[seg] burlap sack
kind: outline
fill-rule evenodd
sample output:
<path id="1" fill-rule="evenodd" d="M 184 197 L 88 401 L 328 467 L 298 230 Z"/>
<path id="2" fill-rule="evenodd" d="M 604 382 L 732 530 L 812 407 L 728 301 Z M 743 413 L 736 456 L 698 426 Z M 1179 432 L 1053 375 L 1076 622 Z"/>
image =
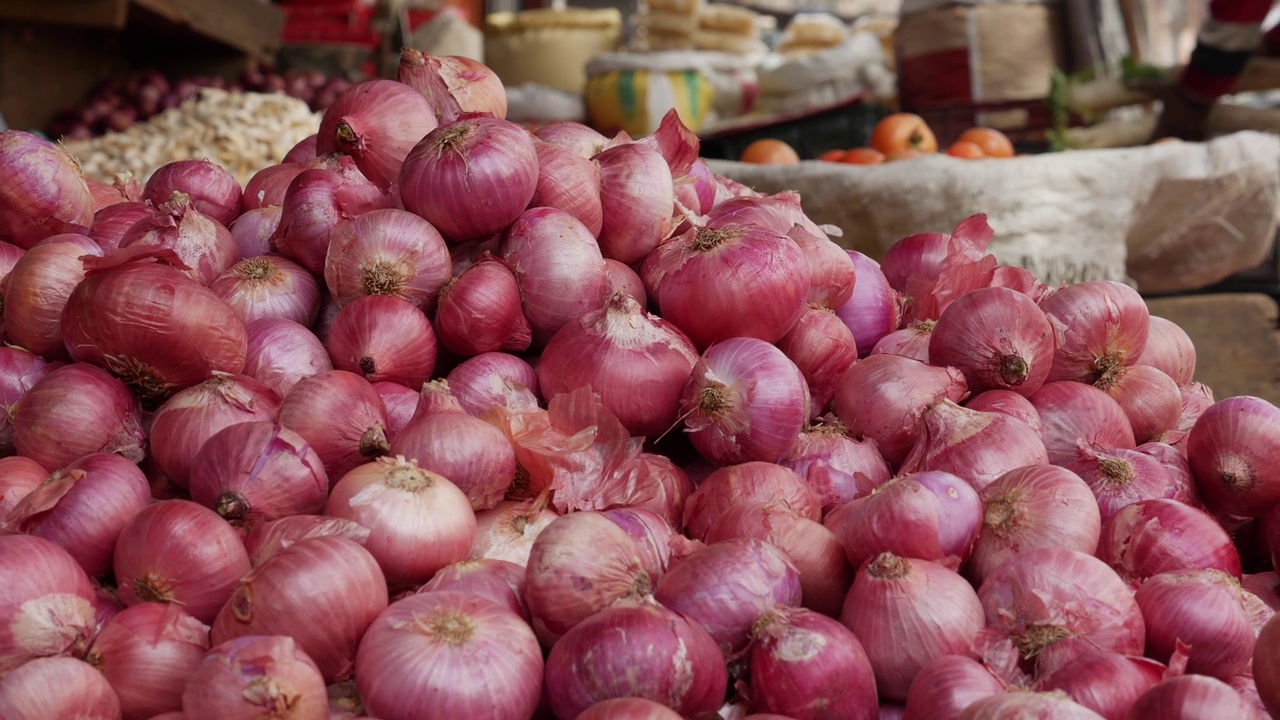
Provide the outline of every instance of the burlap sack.
<path id="1" fill-rule="evenodd" d="M 597 54 L 616 51 L 622 39 L 622 17 L 619 11 L 611 8 L 598 10 L 578 8 L 570 8 L 562 10 L 529 10 L 516 13 L 493 13 L 486 17 L 484 56 L 487 64 L 498 75 L 505 85 L 538 84 L 577 94 L 583 93 L 586 82 L 586 63 Z"/>

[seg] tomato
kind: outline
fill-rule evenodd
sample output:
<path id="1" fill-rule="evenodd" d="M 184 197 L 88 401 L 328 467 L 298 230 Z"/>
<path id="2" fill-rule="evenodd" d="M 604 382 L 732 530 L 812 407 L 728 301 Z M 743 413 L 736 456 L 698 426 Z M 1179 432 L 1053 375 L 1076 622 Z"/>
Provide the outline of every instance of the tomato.
<path id="1" fill-rule="evenodd" d="M 829 162 L 841 162 L 847 151 L 843 149 L 837 148 L 825 151 L 818 156 L 818 160 Z"/>
<path id="2" fill-rule="evenodd" d="M 950 146 L 947 150 L 947 154 L 953 157 L 967 159 L 980 159 L 988 157 L 980 146 L 973 142 L 964 140 L 959 140 Z"/>
<path id="3" fill-rule="evenodd" d="M 863 165 L 876 165 L 884 163 L 887 157 L 882 153 L 869 147 L 860 147 L 851 149 L 846 152 L 841 160 L 843 163 Z"/>
<path id="4" fill-rule="evenodd" d="M 936 137 L 925 121 L 920 116 L 909 113 L 896 113 L 887 116 L 878 122 L 873 131 L 869 146 L 887 155 L 897 150 L 913 149 L 922 153 L 934 153 L 938 148 Z"/>
<path id="5" fill-rule="evenodd" d="M 958 138 L 958 142 L 970 142 L 977 146 L 987 158 L 1007 158 L 1014 156 L 1014 146 L 1008 137 L 1000 131 L 995 129 L 982 127 L 975 127 L 967 130 Z"/>
<path id="6" fill-rule="evenodd" d="M 923 157 L 926 153 L 924 153 L 919 150 L 912 148 L 904 148 L 887 153 L 885 157 L 887 162 L 906 160 Z"/>
<path id="7" fill-rule="evenodd" d="M 788 144 L 780 140 L 772 138 L 762 138 L 751 143 L 744 149 L 739 159 L 742 162 L 760 164 L 798 164 L 800 160 L 798 153 Z"/>

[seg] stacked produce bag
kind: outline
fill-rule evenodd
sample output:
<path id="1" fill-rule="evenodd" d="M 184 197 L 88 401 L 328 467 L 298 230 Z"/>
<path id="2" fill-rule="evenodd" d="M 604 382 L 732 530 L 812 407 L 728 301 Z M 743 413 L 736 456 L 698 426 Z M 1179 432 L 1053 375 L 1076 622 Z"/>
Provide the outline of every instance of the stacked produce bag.
<path id="1" fill-rule="evenodd" d="M 501 82 L 474 63 L 405 53 L 399 81 L 370 80 L 340 96 L 308 139 L 242 185 L 214 162 L 171 162 L 141 184 L 89 185 L 58 146 L 19 131 L 0 132 L 0 275 L 4 275 L 0 395 L 0 715 L 8 720 L 67 718 L 511 719 L 690 718 L 1136 718 L 1213 716 L 1257 720 L 1280 711 L 1280 473 L 1280 409 L 1254 397 L 1216 398 L 1195 380 L 1195 348 L 1178 326 L 1153 316 L 1131 288 L 1108 280 L 1053 287 L 987 253 L 994 234 L 982 214 L 900 239 L 878 263 L 832 242 L 837 230 L 810 221 L 795 193 L 762 194 L 708 170 L 695 137 L 672 112 L 651 135 L 606 137 L 571 121 L 529 132 L 506 120 Z"/>
<path id="2" fill-rule="evenodd" d="M 646 0 L 639 11 L 631 17 L 637 31 L 631 47 L 637 51 L 690 50 L 694 48 L 694 37 L 698 29 L 698 18 L 705 5 L 701 0 Z"/>
<path id="3" fill-rule="evenodd" d="M 698 15 L 698 27 L 694 34 L 694 47 L 700 50 L 714 51 L 749 57 L 758 56 L 768 53 L 768 48 L 760 38 L 760 15 L 743 7 L 726 3 L 708 3 Z"/>

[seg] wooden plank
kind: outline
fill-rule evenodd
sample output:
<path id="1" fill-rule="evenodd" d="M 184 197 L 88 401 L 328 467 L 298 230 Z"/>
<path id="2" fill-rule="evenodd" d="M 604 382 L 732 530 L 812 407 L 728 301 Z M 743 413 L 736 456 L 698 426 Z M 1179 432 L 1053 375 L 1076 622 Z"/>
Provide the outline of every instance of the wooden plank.
<path id="1" fill-rule="evenodd" d="M 217 4 L 203 0 L 130 0 L 134 6 L 145 10 L 175 26 L 182 27 L 258 58 L 267 57 L 277 49 L 284 20 L 284 13 L 274 6 L 255 0 L 221 0 Z"/>
<path id="2" fill-rule="evenodd" d="M 95 28 L 61 27 L 55 25 L 0 23 L 0 111 L 11 128 L 27 130 L 44 130 L 62 107 L 78 105 L 92 88 L 108 78 L 124 76 L 129 68 L 118 50 L 116 33 Z"/>
<path id="3" fill-rule="evenodd" d="M 4 0 L 0 5 L 0 20 L 11 21 L 99 27 L 122 29 L 126 22 L 129 0 Z"/>

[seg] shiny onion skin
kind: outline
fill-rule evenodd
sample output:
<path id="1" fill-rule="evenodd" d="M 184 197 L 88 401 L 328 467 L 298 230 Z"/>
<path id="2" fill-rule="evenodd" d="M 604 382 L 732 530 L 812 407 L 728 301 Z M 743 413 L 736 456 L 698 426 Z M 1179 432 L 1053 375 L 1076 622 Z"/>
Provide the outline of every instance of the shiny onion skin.
<path id="1" fill-rule="evenodd" d="M 125 718 L 151 718 L 162 713 L 180 710 L 182 694 L 188 680 L 210 647 L 209 628 L 174 604 L 142 603 L 125 609 L 105 624 L 89 649 L 86 660 L 103 674 L 119 698 Z"/>
<path id="2" fill-rule="evenodd" d="M 55 234 L 80 232 L 88 229 L 93 221 L 95 203 L 76 161 L 58 146 L 32 134 L 15 130 L 0 131 L 0 207 L 0 240 L 27 249 L 44 238 Z"/>
<path id="3" fill-rule="evenodd" d="M 288 636 L 245 636 L 214 646 L 195 671 L 183 693 L 183 712 L 188 717 L 216 717 L 220 720 L 257 720 L 261 718 L 280 718 L 284 720 L 325 720 L 328 716 L 329 706 L 325 683 L 315 664 Z"/>
<path id="4" fill-rule="evenodd" d="M 999 412 L 1023 421 L 1043 436 L 1043 429 L 1041 420 L 1037 410 L 1026 397 L 1010 390 L 988 390 L 971 396 L 962 404 L 969 409 L 987 412 Z"/>
<path id="5" fill-rule="evenodd" d="M 423 592 L 395 602 L 374 621 L 362 640 L 356 663 L 356 681 L 365 709 L 382 720 L 410 720 L 430 716 L 454 718 L 491 718 L 495 720 L 523 720 L 533 717 L 539 706 L 544 663 L 537 639 L 522 618 L 494 602 L 465 592 Z"/>
<path id="6" fill-rule="evenodd" d="M 306 269 L 292 260 L 272 254 L 263 254 L 241 260 L 211 282 L 209 288 L 235 310 L 246 324 L 265 317 L 281 317 L 308 326 L 315 322 L 320 310 L 321 294 L 319 283 Z"/>
<path id="7" fill-rule="evenodd" d="M 642 559 L 643 567 L 654 582 L 659 581 L 670 564 L 675 546 L 682 541 L 677 539 L 678 533 L 669 522 L 654 512 L 634 507 L 622 507 L 603 511 L 605 516 L 625 531 L 635 542 Z"/>
<path id="8" fill-rule="evenodd" d="M 354 468 L 384 454 L 389 448 L 386 430 L 388 423 L 385 406 L 373 385 L 357 374 L 341 370 L 330 370 L 299 380 L 285 397 L 278 418 L 279 424 L 296 432 L 304 438 L 319 455 L 331 480 L 341 477 Z"/>
<path id="9" fill-rule="evenodd" d="M 1162 317 L 1151 315 L 1149 319 L 1148 343 L 1136 364 L 1154 367 L 1166 374 L 1180 386 L 1193 382 L 1196 368 L 1196 350 L 1192 341 L 1185 331 L 1177 324 Z"/>
<path id="10" fill-rule="evenodd" d="M 1091 281 L 1065 286 L 1039 302 L 1040 307 L 1059 327 L 1061 333 L 1048 382 L 1071 380 L 1097 385 L 1104 389 L 1112 384 L 1126 367 L 1137 363 L 1145 348 L 1149 329 L 1149 314 L 1146 304 L 1136 290 L 1116 281 Z"/>
<path id="11" fill-rule="evenodd" d="M 452 393 L 464 410 L 476 417 L 482 417 L 496 405 L 516 410 L 531 410 L 539 407 L 539 390 L 536 370 L 525 360 L 509 353 L 491 352 L 478 355 L 463 361 L 446 375 Z"/>
<path id="12" fill-rule="evenodd" d="M 381 188 L 388 188 L 398 179 L 401 166 L 411 149 L 428 133 L 438 126 L 437 118 L 426 98 L 403 83 L 382 79 L 373 79 L 355 85 L 338 97 L 323 115 L 316 138 L 317 154 L 342 153 L 352 157 L 360 172 Z"/>
<path id="13" fill-rule="evenodd" d="M 897 292 L 890 286 L 876 261 L 854 250 L 846 250 L 854 265 L 856 280 L 850 300 L 834 309 L 837 315 L 852 331 L 861 357 L 866 357 L 881 339 L 898 328 L 900 317 L 900 309 Z"/>
<path id="14" fill-rule="evenodd" d="M 1280 503 L 1280 475 L 1277 471 L 1277 461 L 1280 456 L 1280 435 L 1274 431 L 1280 421 L 1280 409 L 1263 399 L 1249 396 L 1238 396 L 1219 401 L 1206 410 L 1192 428 L 1187 447 L 1187 452 L 1202 501 L 1212 511 L 1250 517 L 1263 515 Z"/>
<path id="15" fill-rule="evenodd" d="M 72 358 L 104 367 L 128 383 L 143 402 L 161 402 L 175 392 L 209 378 L 214 372 L 239 373 L 243 367 L 248 344 L 244 324 L 234 310 L 209 290 L 171 267 L 152 263 L 130 263 L 91 274 L 72 293 L 62 316 L 63 336 Z"/>
<path id="16" fill-rule="evenodd" d="M 1136 450 L 1109 450 L 1084 448 L 1078 461 L 1072 467 L 1094 492 L 1103 520 L 1108 519 L 1125 506 L 1143 500 L 1175 497 L 1179 490 L 1172 476 L 1159 461 Z"/>
<path id="17" fill-rule="evenodd" d="M 975 393 L 990 389 L 1009 389 L 1028 396 L 1035 392 L 1048 377 L 1056 347 L 1054 327 L 1041 309 L 1026 295 L 1004 288 L 982 288 L 967 293 L 948 305 L 939 317 L 930 336 L 928 353 L 930 362 L 937 365 L 956 367 L 964 374 L 970 391 Z"/>
<path id="18" fill-rule="evenodd" d="M 791 330 L 778 342 L 778 346 L 804 375 L 810 396 L 810 418 L 817 418 L 826 413 L 832 404 L 839 382 L 850 366 L 857 361 L 858 353 L 852 334 L 832 311 L 811 306 L 805 310 Z"/>
<path id="19" fill-rule="evenodd" d="M 271 241 L 271 249 L 298 262 L 317 276 L 322 276 L 333 233 L 342 222 L 370 211 L 393 207 L 392 197 L 360 174 L 348 157 L 305 170 L 292 179 L 285 194 L 282 206 L 282 219 Z"/>
<path id="20" fill-rule="evenodd" d="M 462 56 L 434 56 L 409 48 L 404 48 L 401 53 L 397 75 L 399 81 L 413 88 L 425 97 L 435 115 L 446 122 L 463 112 L 489 113 L 499 118 L 506 118 L 508 104 L 505 88 L 495 72 L 483 64 L 471 58 Z"/>
<path id="21" fill-rule="evenodd" d="M 143 189 L 141 199 L 156 208 L 169 200 L 173 192 L 179 192 L 189 195 L 193 208 L 224 226 L 229 226 L 242 212 L 242 190 L 235 178 L 225 169 L 207 159 L 199 160 L 183 160 L 167 163 L 156 170 L 147 181 Z"/>
<path id="22" fill-rule="evenodd" d="M 284 201 L 287 190 L 293 179 L 304 171 L 318 166 L 316 159 L 313 155 L 308 161 L 284 161 L 279 164 L 268 166 L 256 172 L 246 183 L 242 199 L 243 207 L 243 215 L 264 208 L 273 207 L 280 208 Z"/>
<path id="23" fill-rule="evenodd" d="M 44 481 L 51 473 L 29 458 L 20 456 L 0 457 L 0 526 L 4 525 L 6 517 L 22 499 Z"/>
<path id="24" fill-rule="evenodd" d="M 343 306 L 336 317 L 326 342 L 335 369 L 360 374 L 371 383 L 386 381 L 417 387 L 429 380 L 434 372 L 437 356 L 436 336 L 429 320 L 421 310 L 406 300 L 389 296 L 370 296 L 355 299 Z"/>
<path id="25" fill-rule="evenodd" d="M 102 251 L 93 241 L 81 235 L 55 235 L 45 239 L 24 253 L 2 280 L 4 329 L 9 342 L 50 361 L 63 361 L 70 357 L 63 340 L 61 325 L 62 312 L 70 295 L 85 276 L 84 256 L 101 257 Z"/>
<path id="26" fill-rule="evenodd" d="M 568 149 L 583 159 L 590 159 L 601 151 L 610 140 L 596 130 L 584 124 L 573 121 L 554 121 L 538 128 L 533 134 L 540 140 Z"/>
<path id="27" fill-rule="evenodd" d="M 902 720 L 957 720 L 968 706 L 979 700 L 1002 693 L 1005 689 L 1005 684 L 978 661 L 966 655 L 950 654 L 937 656 L 920 668 L 907 693 Z"/>
<path id="28" fill-rule="evenodd" d="M 1162 371 L 1148 366 L 1136 365 L 1127 368 L 1113 384 L 1106 388 L 1106 392 L 1117 400 L 1129 420 L 1137 442 L 1143 443 L 1162 438 L 1176 427 L 1182 415 L 1182 397 L 1178 385 Z"/>
<path id="29" fill-rule="evenodd" d="M 903 475 L 891 480 L 869 495 L 852 501 L 839 511 L 847 517 L 837 533 L 851 566 L 857 568 L 884 552 L 891 552 L 901 557 L 936 562 L 952 570 L 957 570 L 968 556 L 978 536 L 982 517 L 982 506 L 978 493 L 961 478 L 942 470 Z"/>
<path id="30" fill-rule="evenodd" d="M 1138 699 L 1132 707 L 1129 718 L 1232 718 L 1236 720 L 1265 720 L 1263 714 L 1230 685 L 1220 680 L 1203 675 L 1187 674 L 1163 680 Z"/>
<path id="31" fill-rule="evenodd" d="M 777 463 L 800 474 L 819 494 L 824 515 L 838 506 L 868 494 L 889 480 L 893 473 L 873 440 L 854 440 L 844 425 L 830 416 L 825 416 L 818 421 L 809 423 L 787 455 Z"/>
<path id="32" fill-rule="evenodd" d="M 989 696 L 976 701 L 960 715 L 960 720 L 1021 720 L 1025 718 L 1044 718 L 1050 720 L 1103 720 L 1102 716 L 1085 707 L 1074 702 L 1064 694 L 1030 691 L 1013 689 L 1001 694 Z"/>
<path id="33" fill-rule="evenodd" d="M 1048 382 L 1029 399 L 1041 418 L 1045 446 L 1048 452 L 1049 463 L 1069 467 L 1080 460 L 1080 446 L 1116 449 L 1131 449 L 1137 446 L 1132 428 L 1121 406 L 1105 392 L 1080 382 Z"/>
<path id="34" fill-rule="evenodd" d="M 96 615 L 93 603 L 94 590 L 89 578 L 70 554 L 50 541 L 28 535 L 0 535 L 0 575 L 7 579 L 0 587 L 0 677 L 20 666 L 40 657 L 66 655 L 81 656 L 88 647 L 96 630 Z"/>
<path id="35" fill-rule="evenodd" d="M 1147 638 L 1146 655 L 1167 664 L 1180 647 L 1188 647 L 1185 671 L 1226 680 L 1247 670 L 1253 656 L 1256 633 L 1245 606 L 1245 599 L 1236 578 L 1217 570 L 1191 570 L 1181 572 L 1160 574 L 1147 579 L 1137 590 L 1135 599 L 1143 614 Z"/>
<path id="36" fill-rule="evenodd" d="M 1008 471 L 1021 467 L 1048 463 L 1048 455 L 1041 435 L 1025 423 L 1003 414 L 970 410 L 944 398 L 923 411 L 922 429 L 916 444 L 901 466 L 900 472 L 944 471 L 959 475 L 976 490 L 980 490 Z"/>
<path id="37" fill-rule="evenodd" d="M 119 720 L 121 716 L 121 703 L 108 681 L 94 668 L 81 660 L 65 657 L 49 657 L 32 660 L 0 679 L 0 716 L 8 720 L 49 720 L 67 718 L 78 720 Z"/>
<path id="38" fill-rule="evenodd" d="M 394 382 L 383 381 L 374 383 L 374 387 L 383 401 L 388 417 L 388 437 L 393 440 L 412 418 L 416 410 L 419 399 L 419 392 L 406 386 Z"/>
<path id="39" fill-rule="evenodd" d="M 1204 511 L 1170 499 L 1155 499 L 1137 502 L 1122 509 L 1103 524 L 1096 555 L 1114 569 L 1126 581 L 1136 586 L 1151 577 L 1162 573 L 1215 568 L 1237 578 L 1241 577 L 1241 561 L 1239 553 L 1227 532 L 1213 517 Z"/>
<path id="40" fill-rule="evenodd" d="M 173 264 L 185 274 L 206 287 L 241 259 L 239 247 L 226 227 L 195 209 L 189 196 L 180 192 L 175 192 L 156 206 L 155 211 L 125 232 L 116 253 L 126 258 L 150 250 L 170 250 L 178 262 Z"/>
<path id="41" fill-rule="evenodd" d="M 1168 669 L 1162 664 L 1151 659 L 1108 652 L 1096 652 L 1082 655 L 1048 676 L 1035 686 L 1039 691 L 1064 691 L 1076 702 L 1107 718 L 1128 718 L 1130 710 L 1138 698 L 1163 679 Z"/>
<path id="42" fill-rule="evenodd" d="M 539 172 L 535 193 L 530 202 L 530 207 L 552 207 L 566 212 L 579 219 L 594 236 L 599 237 L 603 223 L 600 165 L 568 148 L 539 139 L 534 142 L 538 160 Z"/>
<path id="43" fill-rule="evenodd" d="M 50 371 L 61 366 L 61 363 L 49 363 L 42 358 L 22 349 L 10 346 L 1 346 L 0 351 L 0 403 L 7 408 L 14 408 L 23 395 L 41 378 Z M 12 423 L 13 418 L 10 412 L 0 413 L 0 456 L 8 456 L 14 454 L 14 429 Z"/>
<path id="44" fill-rule="evenodd" d="M 595 703 L 577 716 L 576 720 L 681 720 L 681 716 L 666 706 L 651 700 L 640 698 L 628 697 L 605 700 Z"/>
<path id="45" fill-rule="evenodd" d="M 532 329 L 521 305 L 520 289 L 514 274 L 502 261 L 486 252 L 478 261 L 447 282 L 440 291 L 433 326 L 442 344 L 451 352 L 467 357 L 498 351 L 520 352 L 526 350 L 532 342 Z"/>
<path id="46" fill-rule="evenodd" d="M 816 521 L 821 518 L 821 504 L 816 492 L 795 472 L 771 463 L 754 461 L 718 468 L 700 482 L 686 503 L 683 516 L 683 524 L 688 535 L 695 540 L 703 540 L 714 523 L 736 505 L 751 502 L 781 502 L 803 517 Z"/>
<path id="47" fill-rule="evenodd" d="M 530 617 L 524 598 L 526 568 L 508 560 L 484 559 L 459 561 L 443 568 L 419 589 L 417 593 L 434 592 L 466 592 L 492 601 L 527 621 Z"/>
<path id="48" fill-rule="evenodd" d="M 279 397 L 284 398 L 298 381 L 316 374 L 333 370 L 327 350 L 316 335 L 305 327 L 293 321 L 280 318 L 264 318 L 246 325 L 247 345 L 246 360 L 243 373 L 271 388 Z"/>
<path id="49" fill-rule="evenodd" d="M 453 269 L 447 246 L 437 230 L 426 220 L 403 210 L 389 208 L 369 211 L 339 223 L 332 232 L 324 266 L 323 279 L 332 297 L 342 306 L 358 297 L 369 295 L 390 295 L 406 300 L 430 314 L 435 307 L 437 294 L 449 279 Z"/>
<path id="50" fill-rule="evenodd" d="M 94 219 L 87 235 L 106 253 L 118 248 L 125 232 L 137 222 L 151 215 L 152 208 L 140 202 L 122 202 L 99 209 L 94 215 Z"/>
<path id="51" fill-rule="evenodd" d="M 12 412 L 13 442 L 18 453 L 32 459 L 44 468 L 58 469 L 89 453 L 113 452 L 133 462 L 140 462 L 145 455 L 146 438 L 137 401 L 125 384 L 98 367 L 81 363 L 58 367 L 47 373 L 22 395 Z"/>
<path id="52" fill-rule="evenodd" d="M 871 350 L 871 354 L 891 354 L 904 356 L 924 362 L 929 363 L 929 346 L 931 337 L 936 321 L 932 320 L 911 321 L 908 326 L 894 331 L 883 337 Z"/>
<path id="53" fill-rule="evenodd" d="M 602 218 L 598 237 L 603 256 L 629 264 L 639 263 L 670 234 L 675 200 L 672 170 L 658 150 L 643 143 L 625 143 L 604 150 L 592 158 L 599 171 L 599 190 Z"/>
<path id="54" fill-rule="evenodd" d="M 857 638 L 839 622 L 809 610 L 797 608 L 778 607 L 760 617 L 753 626 L 754 641 L 749 651 L 749 669 L 751 680 L 752 708 L 753 712 L 772 713 L 800 720 L 818 720 L 835 717 L 851 720 L 877 720 L 879 707 L 875 678 L 870 661 Z"/>

